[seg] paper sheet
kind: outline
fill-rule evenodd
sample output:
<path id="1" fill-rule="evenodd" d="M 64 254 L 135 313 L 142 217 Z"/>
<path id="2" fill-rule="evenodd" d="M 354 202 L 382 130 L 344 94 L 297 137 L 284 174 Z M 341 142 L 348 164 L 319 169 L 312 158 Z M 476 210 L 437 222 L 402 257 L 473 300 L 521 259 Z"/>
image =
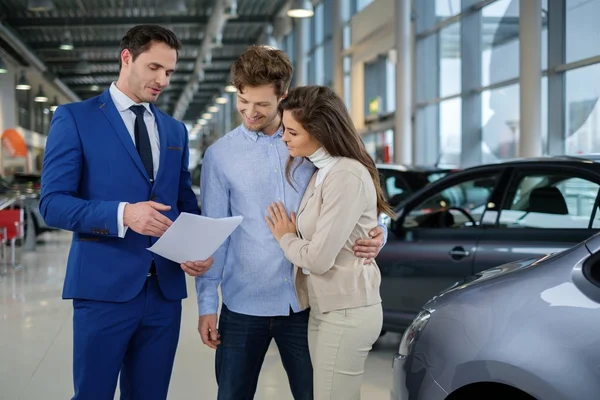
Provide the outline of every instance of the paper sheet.
<path id="1" fill-rule="evenodd" d="M 158 240 L 148 250 L 177 263 L 183 263 L 189 261 L 198 261 L 207 259 L 212 255 L 240 224 L 243 218 L 239 216 L 218 219 L 210 218 L 188 213 L 181 213 L 179 216 Z"/>

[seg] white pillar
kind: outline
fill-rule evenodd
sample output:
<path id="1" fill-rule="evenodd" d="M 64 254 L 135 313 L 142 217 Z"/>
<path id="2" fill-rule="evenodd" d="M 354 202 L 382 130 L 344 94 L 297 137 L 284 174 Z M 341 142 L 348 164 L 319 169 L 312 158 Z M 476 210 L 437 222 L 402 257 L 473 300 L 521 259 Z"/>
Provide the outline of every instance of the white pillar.
<path id="1" fill-rule="evenodd" d="M 396 100 L 394 146 L 394 162 L 400 164 L 412 164 L 413 160 L 413 140 L 412 117 L 412 94 L 413 90 L 412 67 L 413 58 L 412 39 L 411 12 L 411 0 L 395 0 L 395 45 L 397 54 L 396 71 Z"/>
<path id="2" fill-rule="evenodd" d="M 343 35 L 342 12 L 342 7 L 341 0 L 332 0 L 333 34 L 333 89 L 342 99 L 344 98 L 343 87 L 343 79 L 344 75 L 343 62 Z"/>
<path id="3" fill-rule="evenodd" d="M 542 77 L 541 46 L 542 13 L 541 0 L 520 1 L 519 12 L 519 33 L 520 82 L 520 124 L 519 147 L 518 153 L 520 157 L 534 157 L 542 155 L 541 130 L 541 81 Z"/>

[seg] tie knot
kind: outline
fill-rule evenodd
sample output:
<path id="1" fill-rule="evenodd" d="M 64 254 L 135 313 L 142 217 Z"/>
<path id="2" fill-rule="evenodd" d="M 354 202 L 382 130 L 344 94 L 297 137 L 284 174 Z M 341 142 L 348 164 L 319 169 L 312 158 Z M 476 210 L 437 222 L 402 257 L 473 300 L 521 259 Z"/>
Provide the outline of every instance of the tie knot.
<path id="1" fill-rule="evenodd" d="M 143 117 L 145 110 L 146 110 L 144 106 L 142 105 L 134 105 L 130 107 L 130 110 L 134 112 L 135 113 L 137 117 Z"/>

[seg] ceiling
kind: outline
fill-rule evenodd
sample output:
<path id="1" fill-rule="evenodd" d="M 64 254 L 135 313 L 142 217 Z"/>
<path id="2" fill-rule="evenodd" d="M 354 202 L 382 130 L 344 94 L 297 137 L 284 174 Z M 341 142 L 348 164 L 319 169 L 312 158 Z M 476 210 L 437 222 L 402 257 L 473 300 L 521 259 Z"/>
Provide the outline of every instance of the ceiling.
<path id="1" fill-rule="evenodd" d="M 195 120 L 212 102 L 228 82 L 229 69 L 232 63 L 249 45 L 256 44 L 263 33 L 266 23 L 272 23 L 288 0 L 237 0 L 237 17 L 225 18 L 222 33 L 222 45 L 208 46 L 211 62 L 202 63 L 203 75 L 196 86 L 190 84 L 198 57 L 202 54 L 203 43 L 211 17 L 218 4 L 230 4 L 232 0 L 184 0 L 187 9 L 177 13 L 166 9 L 165 3 L 178 3 L 172 0 L 87 0 L 52 0 L 54 8 L 48 11 L 34 12 L 28 10 L 28 0 L 0 0 L 0 22 L 13 30 L 16 35 L 48 68 L 57 77 L 82 99 L 97 95 L 118 77 L 119 44 L 122 37 L 131 26 L 144 23 L 155 23 L 173 30 L 184 45 L 179 55 L 179 62 L 170 84 L 156 104 L 167 112 L 174 115 L 178 100 L 181 107 L 184 89 L 192 87 L 193 96 L 185 101 L 179 117 L 185 121 Z M 74 48 L 70 51 L 59 49 L 66 31 L 70 32 Z M 10 53 L 6 43 L 0 39 L 0 46 Z"/>

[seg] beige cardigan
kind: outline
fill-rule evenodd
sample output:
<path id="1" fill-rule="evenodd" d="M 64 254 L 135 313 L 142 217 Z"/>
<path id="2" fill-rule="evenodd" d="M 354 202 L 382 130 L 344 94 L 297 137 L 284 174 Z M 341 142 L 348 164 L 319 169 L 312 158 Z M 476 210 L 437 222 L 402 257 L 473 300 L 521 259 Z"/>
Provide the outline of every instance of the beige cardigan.
<path id="1" fill-rule="evenodd" d="M 379 291 L 381 279 L 379 268 L 374 261 L 366 265 L 363 258 L 356 257 L 352 249 L 357 239 L 368 238 L 369 231 L 377 226 L 377 201 L 375 187 L 367 168 L 357 161 L 347 158 L 342 158 L 333 166 L 319 186 L 315 188 L 316 171 L 310 182 L 298 209 L 299 223 L 298 229 L 303 239 L 294 234 L 288 233 L 280 238 L 279 243 L 286 256 L 295 265 L 296 289 L 300 305 L 304 309 L 308 307 L 309 292 L 318 304 L 310 304 L 318 312 L 325 312 L 347 308 L 351 308 L 377 304 L 381 302 Z M 300 267 L 310 271 L 310 276 L 300 272 Z"/>

